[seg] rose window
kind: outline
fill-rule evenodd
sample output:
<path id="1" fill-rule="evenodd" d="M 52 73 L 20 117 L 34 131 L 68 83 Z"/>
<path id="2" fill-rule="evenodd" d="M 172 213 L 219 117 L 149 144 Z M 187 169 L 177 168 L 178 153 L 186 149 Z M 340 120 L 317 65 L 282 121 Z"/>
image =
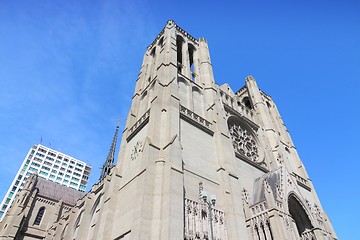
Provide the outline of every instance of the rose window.
<path id="1" fill-rule="evenodd" d="M 245 129 L 244 129 L 237 125 L 233 125 L 229 129 L 233 143 L 234 148 L 237 153 L 253 161 L 257 162 L 259 159 L 259 150 L 255 139 L 250 133 L 250 132 Z"/>

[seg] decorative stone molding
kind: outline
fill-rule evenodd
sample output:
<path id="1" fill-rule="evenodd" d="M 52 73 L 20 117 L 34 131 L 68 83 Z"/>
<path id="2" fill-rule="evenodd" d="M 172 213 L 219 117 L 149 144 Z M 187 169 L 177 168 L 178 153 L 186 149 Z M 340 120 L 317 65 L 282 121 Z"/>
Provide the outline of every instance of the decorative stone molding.
<path id="1" fill-rule="evenodd" d="M 241 128 L 241 126 L 237 125 L 232 125 L 234 126 L 230 126 L 229 130 L 231 135 L 231 137 L 235 151 L 236 152 L 254 162 L 258 162 L 259 160 L 259 149 L 255 139 L 246 129 Z"/>
<path id="2" fill-rule="evenodd" d="M 141 141 L 138 141 L 134 146 L 132 150 L 131 156 L 131 160 L 134 161 L 135 161 L 138 156 L 140 153 L 141 152 L 143 151 L 143 145 Z"/>
<path id="3" fill-rule="evenodd" d="M 216 209 L 212 208 L 211 209 L 212 220 L 210 222 L 208 209 L 205 204 L 201 200 L 199 204 L 199 202 L 185 198 L 185 240 L 206 240 L 210 239 L 211 235 L 210 223 L 213 227 L 213 239 L 220 240 L 227 240 L 226 228 L 225 221 L 225 213 Z"/>
<path id="4" fill-rule="evenodd" d="M 128 135 L 126 139 L 128 143 L 129 142 L 147 123 L 148 123 L 150 115 L 150 109 L 146 111 L 140 118 L 128 131 Z"/>
<path id="5" fill-rule="evenodd" d="M 312 205 L 309 200 L 305 199 L 307 206 L 313 216 L 316 220 L 317 220 L 316 225 L 317 223 L 319 228 L 323 228 L 324 227 L 323 225 L 325 220 L 325 216 L 324 218 L 323 213 L 319 206 L 315 203 Z"/>
<path id="6" fill-rule="evenodd" d="M 248 191 L 244 188 L 243 187 L 242 194 L 242 199 L 244 204 L 248 205 L 250 202 L 250 197 Z"/>
<path id="7" fill-rule="evenodd" d="M 191 42 L 197 46 L 199 45 L 198 42 L 198 40 L 197 40 L 184 30 L 173 22 L 175 25 L 177 34 L 178 34 L 185 38 L 186 39 L 190 40 Z"/>
<path id="8" fill-rule="evenodd" d="M 180 106 L 180 117 L 182 118 L 194 126 L 197 127 L 212 136 L 214 133 L 211 128 L 211 123 L 205 119 L 201 117 L 185 107 L 181 105 Z"/>
<path id="9" fill-rule="evenodd" d="M 264 239 L 269 240 L 273 240 L 273 236 L 271 227 L 268 214 L 264 211 L 259 214 L 256 215 L 250 219 L 250 223 L 252 234 L 254 238 L 254 239 L 258 239 L 262 240 Z"/>
<path id="10" fill-rule="evenodd" d="M 276 160 L 277 160 L 280 165 L 283 165 L 284 162 L 283 155 L 282 153 L 278 153 L 277 156 Z"/>
<path id="11" fill-rule="evenodd" d="M 261 215 L 262 214 L 267 211 L 267 206 L 266 201 L 261 201 L 263 202 L 260 202 L 256 204 L 251 206 L 250 208 L 253 216 Z"/>
<path id="12" fill-rule="evenodd" d="M 226 107 L 231 109 L 231 110 L 244 115 L 250 119 L 252 119 L 254 115 L 254 110 L 250 109 L 243 104 L 237 96 L 234 98 L 225 92 L 223 90 L 219 89 L 222 102 Z"/>
<path id="13" fill-rule="evenodd" d="M 315 234 L 314 234 L 313 230 L 309 230 L 304 232 L 301 234 L 301 240 L 316 240 Z"/>
<path id="14" fill-rule="evenodd" d="M 294 172 L 292 172 L 291 175 L 295 178 L 298 185 L 309 191 L 311 191 L 311 189 L 308 185 L 307 180 L 300 176 Z"/>

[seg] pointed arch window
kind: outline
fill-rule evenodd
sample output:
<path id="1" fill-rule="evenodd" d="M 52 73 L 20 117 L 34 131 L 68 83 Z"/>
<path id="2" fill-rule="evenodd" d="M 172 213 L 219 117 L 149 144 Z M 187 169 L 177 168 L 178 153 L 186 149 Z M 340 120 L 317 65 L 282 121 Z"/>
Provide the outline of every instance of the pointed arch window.
<path id="1" fill-rule="evenodd" d="M 294 195 L 290 195 L 288 200 L 289 208 L 289 212 L 294 221 L 299 234 L 301 236 L 305 235 L 310 233 L 310 236 L 313 228 L 313 226 L 309 217 L 302 205 L 299 201 Z M 314 239 L 310 237 L 306 239 Z"/>
<path id="2" fill-rule="evenodd" d="M 60 236 L 60 239 L 63 239 L 65 235 L 68 225 L 67 223 L 63 230 Z"/>
<path id="3" fill-rule="evenodd" d="M 82 210 L 78 216 L 75 222 L 74 227 L 74 234 L 73 234 L 75 238 L 77 235 L 77 233 L 80 226 L 80 224 L 84 210 Z"/>
<path id="4" fill-rule="evenodd" d="M 182 73 L 183 65 L 183 51 L 182 53 L 183 49 L 182 50 L 183 46 L 183 45 L 185 42 L 183 38 L 181 36 L 177 35 L 176 43 L 177 47 L 177 57 L 178 69 L 178 73 Z"/>
<path id="5" fill-rule="evenodd" d="M 34 224 L 35 225 L 40 225 L 42 219 L 45 212 L 45 207 L 41 207 L 38 212 L 35 219 Z"/>
<path id="6" fill-rule="evenodd" d="M 102 197 L 102 193 L 96 200 L 90 212 L 90 228 L 88 232 L 88 236 L 87 239 L 94 239 L 94 227 L 96 223 L 97 219 L 97 216 L 100 209 L 100 202 Z"/>
<path id="7" fill-rule="evenodd" d="M 94 217 L 96 221 L 96 216 L 95 216 L 98 209 L 99 205 L 102 195 L 100 195 L 95 202 L 90 212 L 90 218 L 92 222 L 91 226 L 93 223 Z"/>
<path id="8" fill-rule="evenodd" d="M 158 44 L 161 48 L 164 44 L 164 37 L 161 37 Z"/>
<path id="9" fill-rule="evenodd" d="M 196 49 L 193 44 L 188 44 L 189 59 L 190 63 L 190 72 L 191 76 L 190 77 L 192 81 L 195 81 L 196 75 L 196 71 L 194 63 L 195 63 L 195 59 L 194 55 L 195 56 Z"/>

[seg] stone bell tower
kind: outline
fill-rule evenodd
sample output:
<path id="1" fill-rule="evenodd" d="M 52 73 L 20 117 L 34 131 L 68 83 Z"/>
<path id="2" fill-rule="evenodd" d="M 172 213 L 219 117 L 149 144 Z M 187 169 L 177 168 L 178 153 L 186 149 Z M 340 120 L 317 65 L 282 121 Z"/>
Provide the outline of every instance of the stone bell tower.
<path id="1" fill-rule="evenodd" d="M 183 238 L 184 232 L 184 220 L 185 198 L 190 192 L 185 186 L 187 181 L 193 181 L 194 176 L 202 176 L 202 173 L 196 173 L 197 169 L 205 170 L 210 163 L 212 171 L 216 171 L 216 156 L 212 118 L 214 114 L 208 111 L 214 108 L 217 87 L 214 81 L 208 47 L 205 39 L 197 40 L 183 30 L 172 21 L 168 21 L 164 29 L 147 49 L 136 85 L 131 108 L 127 119 L 126 128 L 124 132 L 117 167 L 124 182 L 129 182 L 128 189 L 132 188 L 131 192 L 135 201 L 142 200 L 135 205 L 139 216 L 135 216 L 139 224 L 140 240 L 149 235 L 149 239 L 176 239 Z M 196 144 L 204 140 L 208 141 L 205 146 L 210 148 L 209 159 L 203 154 L 202 145 L 197 148 Z M 191 184 L 191 191 L 196 190 L 193 194 L 198 192 L 198 186 L 202 178 L 196 178 L 196 183 Z M 187 163 L 195 166 L 188 178 L 185 171 Z M 188 145 L 192 148 L 184 151 Z M 130 203 L 124 202 L 124 206 Z M 199 197 L 195 195 L 195 200 Z"/>
<path id="2" fill-rule="evenodd" d="M 73 209 L 62 217 L 49 231 L 49 239 L 72 239 L 80 235 L 84 239 L 132 239 L 136 240 L 153 239 L 201 239 L 232 240 L 238 239 L 261 240 L 304 240 L 337 239 L 331 224 L 320 203 L 314 188 L 272 98 L 259 89 L 254 78 L 250 76 L 246 78 L 244 87 L 235 92 L 227 83 L 219 87 L 214 80 L 208 45 L 204 38 L 196 39 L 176 25 L 174 21 L 169 21 L 146 51 L 136 85 L 125 128 L 123 132 L 117 165 L 109 171 Z"/>
<path id="3" fill-rule="evenodd" d="M 237 239 L 243 238 L 265 240 L 278 239 L 326 239 L 337 238 L 329 221 L 322 209 L 314 189 L 289 134 L 271 97 L 259 89 L 254 78 L 249 76 L 244 87 L 235 93 L 227 84 L 220 87 L 215 83 L 207 41 L 203 38 L 196 39 L 179 27 L 172 21 L 168 21 L 165 27 L 146 51 L 140 73 L 137 80 L 131 108 L 124 133 L 117 167 L 123 180 L 131 190 L 137 209 L 140 235 L 144 236 L 150 233 L 150 239 Z M 205 189 L 216 196 L 216 205 L 209 208 L 199 192 L 199 185 L 201 190 Z"/>

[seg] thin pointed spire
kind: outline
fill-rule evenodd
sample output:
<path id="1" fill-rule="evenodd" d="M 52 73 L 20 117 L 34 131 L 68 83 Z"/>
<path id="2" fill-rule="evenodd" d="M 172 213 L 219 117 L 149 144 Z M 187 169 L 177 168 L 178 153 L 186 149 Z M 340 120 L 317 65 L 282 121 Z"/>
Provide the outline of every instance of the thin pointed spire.
<path id="1" fill-rule="evenodd" d="M 115 153 L 116 149 L 116 145 L 118 133 L 118 131 L 120 123 L 120 119 L 119 118 L 118 122 L 112 142 L 110 150 L 106 160 L 102 167 L 102 172 L 100 176 L 99 180 L 101 180 L 109 174 L 111 169 L 114 165 Z"/>

